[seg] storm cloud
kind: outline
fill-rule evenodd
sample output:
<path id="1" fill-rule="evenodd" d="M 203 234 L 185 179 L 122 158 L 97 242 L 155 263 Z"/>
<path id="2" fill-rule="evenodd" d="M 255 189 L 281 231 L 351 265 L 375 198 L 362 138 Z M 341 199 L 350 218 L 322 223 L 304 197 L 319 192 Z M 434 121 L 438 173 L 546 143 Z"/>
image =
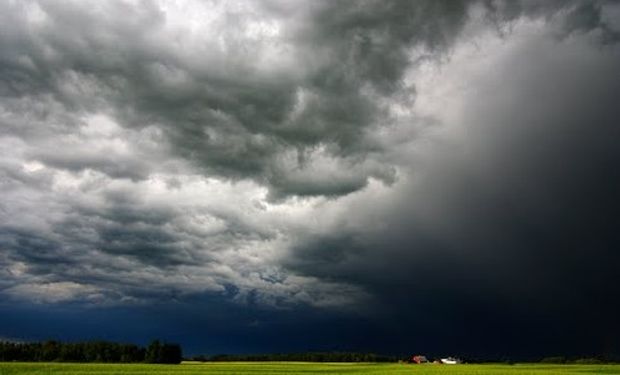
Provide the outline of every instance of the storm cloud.
<path id="1" fill-rule="evenodd" d="M 198 321 L 223 322 L 225 306 L 253 324 L 271 328 L 253 331 L 253 345 L 223 347 L 233 351 L 255 350 L 279 333 L 296 333 L 294 314 L 325 328 L 308 334 L 318 349 L 340 336 L 343 347 L 376 350 L 413 350 L 410 335 L 416 332 L 429 350 L 500 356 L 503 350 L 525 356 L 558 351 L 617 355 L 618 271 L 619 148 L 620 6 L 607 1 L 379 1 L 293 2 L 41 1 L 4 1 L 0 13 L 0 286 L 4 315 L 20 309 L 107 309 L 111 311 L 145 311 L 169 308 L 206 310 Z M 537 338 L 528 350 L 518 350 L 526 335 Z M 231 326 L 231 336 L 241 335 L 248 326 Z M 366 339 L 354 334 L 362 326 L 368 328 Z M 277 341 L 263 348 L 290 349 Z M 0 336 L 18 337 L 19 332 L 0 332 Z M 390 338 L 390 346 L 372 347 Z"/>

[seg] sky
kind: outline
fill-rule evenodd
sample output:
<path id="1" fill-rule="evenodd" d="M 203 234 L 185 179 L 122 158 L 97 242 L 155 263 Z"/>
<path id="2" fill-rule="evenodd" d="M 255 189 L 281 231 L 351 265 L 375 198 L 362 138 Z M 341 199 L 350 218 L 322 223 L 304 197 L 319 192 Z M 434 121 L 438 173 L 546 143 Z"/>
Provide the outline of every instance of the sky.
<path id="1" fill-rule="evenodd" d="M 349 350 L 396 354 L 420 353 L 488 358 L 535 358 L 550 355 L 601 355 L 620 358 L 620 121 L 620 3 L 613 1 L 453 1 L 332 1 L 0 0 L 0 338 L 7 340 L 109 340 L 142 343 L 157 338 L 182 344 L 186 354 L 293 352 L 311 350 Z"/>

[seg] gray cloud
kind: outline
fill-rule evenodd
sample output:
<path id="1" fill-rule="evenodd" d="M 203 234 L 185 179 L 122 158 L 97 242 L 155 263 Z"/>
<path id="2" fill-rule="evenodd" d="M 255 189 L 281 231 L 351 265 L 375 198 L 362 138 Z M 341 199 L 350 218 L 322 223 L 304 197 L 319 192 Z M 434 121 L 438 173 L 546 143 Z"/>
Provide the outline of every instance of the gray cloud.
<path id="1" fill-rule="evenodd" d="M 402 73 L 409 63 L 408 49 L 419 44 L 429 48 L 429 53 L 448 47 L 466 20 L 465 5 L 459 2 L 398 3 L 322 3 L 294 8 L 272 3 L 228 9 L 223 6 L 197 6 L 195 12 L 206 17 L 198 31 L 179 25 L 172 6 L 160 7 L 152 1 L 137 5 L 116 1 L 95 6 L 74 3 L 27 2 L 6 5 L 2 49 L 7 51 L 1 61 L 3 93 L 15 103 L 7 102 L 7 113 L 21 113 L 22 102 L 44 102 L 46 121 L 50 103 L 71 113 L 61 126 L 71 132 L 72 115 L 101 111 L 110 113 L 124 127 L 158 126 L 174 154 L 192 162 L 206 173 L 239 180 L 249 178 L 269 187 L 274 198 L 292 195 L 342 195 L 364 188 L 369 177 L 393 181 L 391 165 L 371 155 L 379 146 L 368 133 L 388 121 L 381 102 L 401 91 Z M 78 162 L 59 155 L 47 155 L 46 161 L 78 169 L 82 164 L 113 175 L 145 178 L 144 173 L 132 174 L 144 167 L 119 160 L 89 160 L 86 154 Z M 329 181 L 298 178 L 296 174 L 313 174 L 316 150 L 349 169 L 350 177 L 331 176 Z"/>
<path id="2" fill-rule="evenodd" d="M 616 67 L 620 58 L 618 45 L 601 38 L 602 28 L 580 29 L 558 40 L 556 27 L 574 15 L 570 11 L 542 24 L 535 16 L 502 37 L 488 36 L 461 45 L 441 70 L 428 79 L 425 66 L 411 74 L 420 81 L 417 111 L 435 114 L 439 126 L 422 148 L 405 147 L 401 155 L 413 159 L 406 183 L 394 187 L 395 200 L 378 211 L 374 200 L 341 219 L 362 222 L 355 225 L 372 230 L 370 234 L 354 230 L 304 244 L 288 260 L 287 266 L 298 272 L 363 285 L 382 301 L 381 309 L 411 321 L 420 335 L 427 331 L 439 335 L 466 331 L 450 311 L 457 310 L 470 326 L 480 324 L 491 327 L 475 336 L 497 340 L 492 331 L 505 332 L 501 324 L 518 319 L 511 315 L 516 312 L 523 321 L 531 322 L 532 333 L 542 338 L 544 329 L 555 332 L 555 345 L 575 337 L 561 330 L 568 325 L 576 327 L 576 335 L 598 332 L 607 338 L 619 329 L 614 317 L 620 307 L 608 296 L 617 294 L 616 271 L 620 259 L 615 251 L 619 176 L 616 167 L 620 159 L 615 142 L 619 135 L 617 99 L 620 88 Z M 436 107 L 423 96 L 436 100 L 435 93 L 442 93 L 446 102 Z"/>
<path id="3" fill-rule="evenodd" d="M 458 328 L 458 320 L 445 311 L 501 313 L 501 308 L 535 303 L 545 312 L 557 313 L 577 297 L 597 308 L 604 323 L 618 308 L 604 296 L 616 293 L 613 273 L 619 257 L 614 253 L 618 181 L 617 125 L 618 9 L 612 2 L 332 2 L 297 4 L 270 2 L 241 5 L 190 3 L 185 10 L 164 2 L 109 2 L 98 4 L 30 1 L 5 3 L 0 14 L 0 270 L 0 293 L 11 298 L 46 303 L 124 304 L 179 300 L 202 294 L 220 294 L 240 302 L 276 306 L 354 307 L 368 314 L 378 314 L 376 305 L 404 319 L 433 318 Z M 558 320 L 566 323 L 594 315 L 580 308 Z M 419 294 L 415 303 L 402 295 Z"/>

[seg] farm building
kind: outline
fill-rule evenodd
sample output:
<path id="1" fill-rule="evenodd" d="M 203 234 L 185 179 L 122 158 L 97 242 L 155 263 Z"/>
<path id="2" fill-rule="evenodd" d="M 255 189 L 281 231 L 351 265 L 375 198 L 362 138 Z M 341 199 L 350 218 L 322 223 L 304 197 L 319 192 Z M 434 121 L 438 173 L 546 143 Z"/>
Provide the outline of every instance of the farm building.
<path id="1" fill-rule="evenodd" d="M 420 364 L 429 362 L 425 355 L 415 355 L 411 358 L 410 362 Z"/>
<path id="2" fill-rule="evenodd" d="M 461 363 L 461 360 L 453 357 L 446 357 L 448 358 L 443 358 L 441 359 L 441 363 L 446 364 L 457 364 Z"/>

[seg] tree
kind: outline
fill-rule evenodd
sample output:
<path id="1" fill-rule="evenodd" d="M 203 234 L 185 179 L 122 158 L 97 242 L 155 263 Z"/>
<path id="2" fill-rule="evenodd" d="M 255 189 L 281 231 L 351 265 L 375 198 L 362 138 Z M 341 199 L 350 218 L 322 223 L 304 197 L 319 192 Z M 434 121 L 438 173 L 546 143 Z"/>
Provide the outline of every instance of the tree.
<path id="1" fill-rule="evenodd" d="M 102 341 L 98 341 L 67 343 L 52 341 L 37 343 L 6 342 L 0 341 L 0 361 L 40 361 L 81 362 L 99 362 L 118 363 L 145 362 L 145 348 L 134 345 Z M 179 345 L 173 344 L 162 344 L 158 341 L 151 344 L 149 361 L 153 363 L 181 363 L 181 349 Z"/>
<path id="2" fill-rule="evenodd" d="M 145 358 L 145 362 L 150 363 L 160 363 L 159 361 L 161 354 L 161 344 L 159 340 L 153 340 L 149 345 L 146 350 Z"/>
<path id="3" fill-rule="evenodd" d="M 181 362 L 182 358 L 182 351 L 180 345 L 176 344 L 171 344 L 165 343 L 167 344 L 163 344 L 160 350 L 160 355 L 158 363 L 177 364 Z"/>

